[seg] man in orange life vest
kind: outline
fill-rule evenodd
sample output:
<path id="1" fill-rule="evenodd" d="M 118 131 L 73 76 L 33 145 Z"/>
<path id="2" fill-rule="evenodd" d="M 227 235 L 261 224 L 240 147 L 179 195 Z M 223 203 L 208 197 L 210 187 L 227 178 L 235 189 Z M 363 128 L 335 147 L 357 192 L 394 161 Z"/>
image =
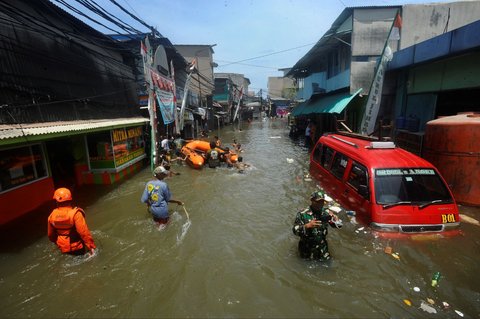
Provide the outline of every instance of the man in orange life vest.
<path id="1" fill-rule="evenodd" d="M 82 255 L 88 252 L 93 256 L 95 253 L 96 246 L 86 223 L 84 211 L 80 208 L 76 207 L 72 207 L 72 196 L 70 190 L 66 188 L 59 188 L 54 193 L 53 199 L 55 199 L 57 203 L 57 208 L 53 210 L 48 219 L 48 236 L 51 241 L 57 244 L 62 253 L 66 253 L 74 255 Z"/>

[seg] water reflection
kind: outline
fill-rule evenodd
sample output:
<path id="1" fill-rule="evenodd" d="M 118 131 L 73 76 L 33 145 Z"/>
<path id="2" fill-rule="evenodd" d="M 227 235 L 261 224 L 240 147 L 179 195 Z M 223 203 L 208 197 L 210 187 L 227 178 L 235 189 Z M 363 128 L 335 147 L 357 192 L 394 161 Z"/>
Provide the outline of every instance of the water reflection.
<path id="1" fill-rule="evenodd" d="M 236 139 L 245 148 L 244 161 L 253 165 L 244 175 L 227 168 L 195 170 L 174 163 L 174 169 L 182 174 L 167 180 L 175 198 L 185 202 L 189 219 L 180 205 L 171 205 L 172 218 L 168 227 L 160 232 L 139 199 L 145 184 L 151 177 L 148 168 L 114 188 L 92 187 L 82 189 L 76 196 L 79 206 L 85 208 L 88 223 L 99 249 L 99 255 L 88 261 L 61 255 L 46 236 L 46 216 L 41 218 L 32 226 L 27 221 L 14 231 L 28 237 L 29 229 L 36 229 L 37 235 L 10 249 L 3 243 L 0 258 L 0 314 L 4 317 L 342 317 L 420 317 L 433 315 L 420 309 L 422 301 L 433 300 L 439 318 L 455 318 L 457 309 L 467 317 L 477 317 L 480 312 L 480 280 L 476 274 L 479 262 L 480 226 L 464 223 L 461 227 L 461 234 L 452 238 L 434 237 L 419 237 L 393 238 L 383 237 L 350 219 L 343 211 L 339 214 L 345 223 L 342 229 L 329 231 L 328 240 L 333 260 L 327 264 L 299 259 L 297 252 L 297 239 L 290 230 L 296 213 L 307 205 L 309 195 L 318 185 L 308 178 L 308 155 L 302 144 L 291 142 L 283 120 L 255 122 L 241 131 L 228 127 L 218 132 L 224 144 Z M 479 220 L 479 209 L 461 207 L 462 212 Z M 438 287 L 431 287 L 431 276 L 436 270 L 442 274 Z M 398 255 L 399 260 L 384 252 L 388 246 Z M 442 301 L 450 303 L 450 309 L 443 309 Z M 411 300 L 411 307 L 404 303 L 404 299 Z"/>

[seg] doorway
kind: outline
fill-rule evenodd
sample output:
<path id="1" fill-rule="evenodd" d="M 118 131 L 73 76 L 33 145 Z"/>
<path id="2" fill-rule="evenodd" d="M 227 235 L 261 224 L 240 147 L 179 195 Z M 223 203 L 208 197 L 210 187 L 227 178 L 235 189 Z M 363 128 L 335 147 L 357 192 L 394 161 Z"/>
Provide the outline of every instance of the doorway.
<path id="1" fill-rule="evenodd" d="M 77 186 L 75 175 L 75 159 L 73 155 L 72 139 L 59 139 L 59 140 L 46 141 L 46 148 L 49 159 L 53 182 L 54 182 L 54 188 L 65 187 L 72 190 Z"/>

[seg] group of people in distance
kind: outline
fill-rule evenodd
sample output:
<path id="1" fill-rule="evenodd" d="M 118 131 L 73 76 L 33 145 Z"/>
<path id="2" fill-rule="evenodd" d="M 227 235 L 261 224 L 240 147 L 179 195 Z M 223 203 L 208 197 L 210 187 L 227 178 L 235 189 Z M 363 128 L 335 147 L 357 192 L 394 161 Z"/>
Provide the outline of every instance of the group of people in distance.
<path id="1" fill-rule="evenodd" d="M 81 255 L 88 254 L 93 257 L 96 253 L 96 246 L 86 223 L 84 210 L 78 207 L 74 207 L 72 195 L 68 188 L 58 188 L 54 193 L 53 197 L 57 205 L 48 218 L 48 238 L 57 245 L 61 252 L 73 255 Z M 299 253 L 302 258 L 325 261 L 331 259 L 326 238 L 329 225 L 335 228 L 341 228 L 342 224 L 336 215 L 325 206 L 326 196 L 322 191 L 315 191 L 310 197 L 310 206 L 296 214 L 292 230 L 294 235 L 300 237 L 298 248 Z M 160 228 L 165 227 L 169 220 L 168 203 L 174 203 L 183 206 L 184 202 L 172 198 L 172 193 L 164 179 L 173 175 L 168 166 L 170 160 L 164 159 L 160 166 L 156 167 L 153 172 L 154 179 L 147 182 L 141 197 L 141 202 L 147 204 L 148 211 Z M 210 162 L 219 158 L 217 148 L 223 149 L 225 154 L 230 154 L 229 148 L 221 148 L 221 140 L 217 137 L 210 143 L 211 147 L 206 156 L 210 167 Z M 241 145 L 234 140 L 232 144 L 238 155 L 241 151 Z M 240 170 L 246 167 L 239 156 L 237 168 Z M 170 152 L 163 152 L 164 156 Z"/>
<path id="2" fill-rule="evenodd" d="M 234 138 L 232 145 L 232 150 L 228 147 L 223 147 L 221 141 L 218 136 L 214 136 L 214 140 L 210 141 L 210 149 L 206 152 L 205 157 L 207 165 L 211 168 L 216 168 L 222 163 L 226 163 L 227 167 L 233 167 L 237 169 L 239 173 L 244 173 L 245 169 L 250 166 L 250 165 L 243 162 L 243 158 L 240 154 L 243 150 L 240 145 Z M 232 160 L 232 155 L 237 155 L 237 161 Z"/>

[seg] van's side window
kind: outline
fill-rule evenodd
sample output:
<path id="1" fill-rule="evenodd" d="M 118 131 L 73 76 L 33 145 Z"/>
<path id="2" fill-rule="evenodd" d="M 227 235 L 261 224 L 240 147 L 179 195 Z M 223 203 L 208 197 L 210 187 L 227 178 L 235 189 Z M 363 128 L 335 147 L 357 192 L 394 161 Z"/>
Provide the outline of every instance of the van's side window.
<path id="1" fill-rule="evenodd" d="M 355 162 L 354 162 L 347 181 L 349 185 L 350 185 L 358 191 L 361 185 L 368 186 L 368 176 L 367 169 L 363 166 Z"/>
<path id="2" fill-rule="evenodd" d="M 342 179 L 347 166 L 348 160 L 348 158 L 344 155 L 338 152 L 337 152 L 334 157 L 331 169 L 332 174 L 337 177 L 337 178 Z"/>
<path id="3" fill-rule="evenodd" d="M 313 153 L 313 160 L 318 163 L 321 163 L 322 152 L 323 148 L 323 144 L 319 143 L 318 143 L 316 147 L 314 148 Z"/>
<path id="4" fill-rule="evenodd" d="M 328 169 L 329 168 L 333 158 L 334 152 L 334 150 L 329 147 L 325 146 L 323 148 L 321 159 L 321 164 L 324 168 Z"/>

